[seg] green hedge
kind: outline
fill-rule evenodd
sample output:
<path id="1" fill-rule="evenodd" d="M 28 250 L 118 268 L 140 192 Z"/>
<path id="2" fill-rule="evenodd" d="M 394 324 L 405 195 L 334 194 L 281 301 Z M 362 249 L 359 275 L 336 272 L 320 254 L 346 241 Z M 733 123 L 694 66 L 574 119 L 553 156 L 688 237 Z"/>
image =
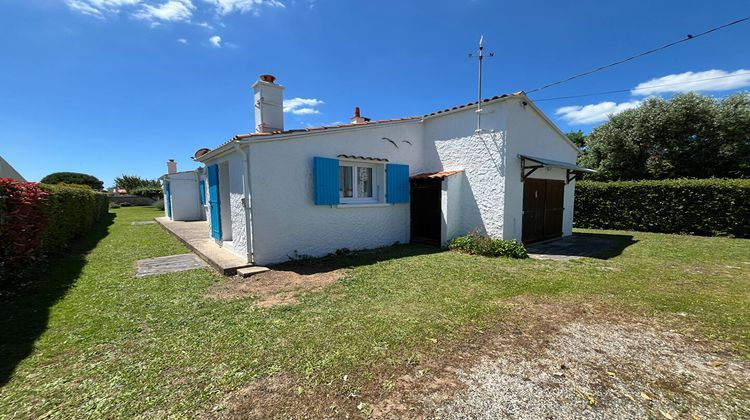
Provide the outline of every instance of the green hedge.
<path id="1" fill-rule="evenodd" d="M 108 211 L 108 199 L 106 194 L 97 192 L 88 187 L 80 185 L 60 184 L 53 185 L 39 184 L 40 187 L 49 192 L 44 209 L 48 221 L 44 231 L 42 242 L 42 252 L 51 253 L 67 248 L 72 240 L 83 235 L 89 231 L 96 221 L 102 218 Z"/>
<path id="2" fill-rule="evenodd" d="M 655 232 L 706 235 L 733 235 L 739 237 L 750 237 L 750 179 L 704 179 L 700 180 L 679 179 L 675 180 L 598 182 L 582 181 L 577 183 L 575 192 L 574 225 L 583 228 L 616 229 Z"/>

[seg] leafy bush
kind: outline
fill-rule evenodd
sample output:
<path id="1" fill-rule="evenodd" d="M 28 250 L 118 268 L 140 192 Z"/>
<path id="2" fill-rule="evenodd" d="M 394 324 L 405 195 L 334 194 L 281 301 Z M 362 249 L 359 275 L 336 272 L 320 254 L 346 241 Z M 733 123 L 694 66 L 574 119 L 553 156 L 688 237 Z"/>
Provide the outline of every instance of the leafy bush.
<path id="1" fill-rule="evenodd" d="M 708 235 L 730 234 L 739 237 L 750 237 L 750 180 L 709 179 L 697 180 L 679 179 L 655 181 L 581 182 L 576 184 L 574 214 L 574 226 L 584 228 L 617 229 L 654 232 Z"/>
<path id="2" fill-rule="evenodd" d="M 115 178 L 115 187 L 118 188 L 125 189 L 129 194 L 133 194 L 133 191 L 139 188 L 157 188 L 161 189 L 160 182 L 157 180 L 151 180 L 142 178 L 138 176 L 130 175 L 124 175 Z"/>
<path id="3" fill-rule="evenodd" d="M 154 207 L 158 209 L 159 210 L 163 211 L 165 207 L 164 201 L 160 199 L 160 200 L 155 201 L 152 205 Z"/>
<path id="4" fill-rule="evenodd" d="M 49 192 L 45 205 L 45 212 L 49 223 L 44 231 L 42 248 L 44 252 L 53 253 L 68 247 L 71 241 L 89 231 L 95 222 L 108 212 L 108 200 L 106 195 L 82 186 L 61 184 L 57 185 L 44 185 L 39 186 Z"/>
<path id="5" fill-rule="evenodd" d="M 31 182 L 22 182 L 7 178 L 0 178 L 0 278 L 4 279 L 18 274 L 25 264 L 34 260 L 40 253 L 43 233 L 47 222 L 44 208 L 48 192 Z M 5 286 L 5 282 L 1 282 L 0 287 Z"/>
<path id="6" fill-rule="evenodd" d="M 16 181 L 9 179 L 0 179 L 0 246 L 0 278 L 19 277 L 30 264 L 44 254 L 55 253 L 67 248 L 73 240 L 89 231 L 95 222 L 108 212 L 108 201 L 105 194 L 93 191 L 90 187 L 81 185 L 48 185 Z M 0 287 L 7 286 L 6 282 L 1 282 Z"/>
<path id="7" fill-rule="evenodd" d="M 97 191 L 103 190 L 103 182 L 91 175 L 81 173 L 69 172 L 57 172 L 46 176 L 39 182 L 45 184 L 65 184 L 86 185 Z"/>
<path id="8" fill-rule="evenodd" d="M 147 187 L 143 186 L 145 187 L 140 187 L 133 189 L 129 191 L 130 194 L 138 196 L 151 198 L 155 200 L 161 199 L 163 195 L 162 187 Z"/>
<path id="9" fill-rule="evenodd" d="M 520 259 L 529 258 L 524 245 L 514 240 L 505 240 L 493 238 L 476 232 L 470 234 L 453 239 L 448 245 L 449 249 L 462 251 L 467 253 L 492 257 L 500 257 L 502 256 Z"/>

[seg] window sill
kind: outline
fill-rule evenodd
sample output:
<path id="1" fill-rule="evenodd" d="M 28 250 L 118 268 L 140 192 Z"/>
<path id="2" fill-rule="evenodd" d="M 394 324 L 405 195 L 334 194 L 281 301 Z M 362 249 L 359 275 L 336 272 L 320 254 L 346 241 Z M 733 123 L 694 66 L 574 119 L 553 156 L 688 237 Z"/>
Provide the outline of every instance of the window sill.
<path id="1" fill-rule="evenodd" d="M 340 208 L 357 208 L 378 207 L 388 207 L 392 205 L 391 203 L 383 203 L 375 202 L 373 203 L 345 203 L 339 204 L 335 207 Z"/>

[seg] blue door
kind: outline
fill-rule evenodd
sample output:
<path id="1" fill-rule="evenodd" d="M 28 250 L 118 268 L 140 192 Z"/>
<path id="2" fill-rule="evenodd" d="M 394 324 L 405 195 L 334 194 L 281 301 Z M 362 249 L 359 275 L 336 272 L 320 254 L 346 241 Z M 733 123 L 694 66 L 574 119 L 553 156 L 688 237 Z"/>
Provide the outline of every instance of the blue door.
<path id="1" fill-rule="evenodd" d="M 167 217 L 171 219 L 172 215 L 171 208 L 171 197 L 170 184 L 167 180 L 167 182 L 165 182 L 165 197 L 164 202 L 167 214 Z"/>
<path id="2" fill-rule="evenodd" d="M 221 240 L 220 204 L 219 199 L 219 188 L 218 165 L 215 164 L 208 166 L 209 197 L 211 224 L 211 235 L 214 239 Z"/>
<path id="3" fill-rule="evenodd" d="M 199 184 L 198 182 L 199 190 L 199 197 L 201 205 L 205 205 L 206 204 L 205 183 L 203 180 L 199 179 Z"/>

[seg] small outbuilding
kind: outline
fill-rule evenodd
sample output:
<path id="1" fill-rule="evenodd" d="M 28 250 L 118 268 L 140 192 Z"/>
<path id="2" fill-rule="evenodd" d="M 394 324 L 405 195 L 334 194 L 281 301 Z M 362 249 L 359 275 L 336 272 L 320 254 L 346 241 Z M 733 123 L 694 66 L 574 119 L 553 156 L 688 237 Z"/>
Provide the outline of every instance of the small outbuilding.
<path id="1" fill-rule="evenodd" d="M 205 177 L 203 168 L 199 168 L 195 170 L 178 172 L 175 161 L 171 158 L 167 163 L 168 172 L 161 177 L 164 199 L 164 206 L 165 216 L 171 220 L 176 221 L 193 221 L 206 220 L 206 208 Z"/>
<path id="2" fill-rule="evenodd" d="M 206 165 L 210 235 L 219 245 L 254 264 L 272 264 L 300 256 L 322 256 L 342 248 L 357 249 L 381 247 L 395 243 L 416 242 L 445 246 L 452 238 L 475 231 L 501 239 L 514 239 L 529 243 L 571 235 L 576 176 L 591 170 L 575 165 L 580 149 L 522 92 L 500 95 L 422 115 L 376 121 L 363 117 L 357 107 L 350 123 L 290 130 L 284 128 L 283 89 L 271 75 L 263 75 L 254 85 L 255 132 L 235 136 L 212 150 L 200 149 L 194 159 Z"/>

